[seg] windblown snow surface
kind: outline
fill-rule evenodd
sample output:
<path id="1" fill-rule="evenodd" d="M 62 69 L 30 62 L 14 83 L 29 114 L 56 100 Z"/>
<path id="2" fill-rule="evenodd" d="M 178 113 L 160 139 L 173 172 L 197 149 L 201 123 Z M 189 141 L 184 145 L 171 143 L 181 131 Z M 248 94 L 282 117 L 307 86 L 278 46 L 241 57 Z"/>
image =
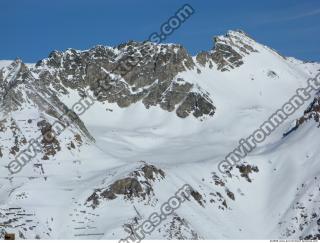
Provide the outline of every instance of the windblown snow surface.
<path id="1" fill-rule="evenodd" d="M 10 228 L 5 228 L 5 232 L 14 232 L 19 238 L 64 239 L 118 239 L 128 237 L 126 225 L 137 226 L 155 212 L 159 212 L 162 203 L 166 202 L 180 187 L 187 183 L 200 195 L 185 202 L 150 234 L 146 235 L 147 239 L 262 239 L 297 238 L 318 234 L 320 214 L 320 165 L 318 160 L 320 143 L 318 123 L 310 119 L 289 135 L 284 136 L 310 105 L 315 95 L 273 132 L 269 137 L 244 159 L 240 163 L 259 167 L 257 172 L 252 172 L 247 179 L 236 167 L 231 171 L 232 177 L 221 173 L 217 169 L 218 163 L 239 145 L 239 139 L 248 137 L 277 110 L 295 94 L 297 89 L 307 85 L 307 79 L 316 75 L 320 68 L 319 63 L 305 63 L 293 58 L 285 58 L 274 51 L 250 39 L 251 45 L 258 51 L 243 57 L 244 65 L 223 73 L 216 67 L 196 65 L 201 72 L 186 71 L 179 73 L 177 77 L 199 86 L 209 94 L 216 108 L 214 116 L 200 120 L 190 116 L 183 119 L 156 106 L 146 109 L 140 101 L 126 108 L 120 108 L 115 104 L 96 102 L 80 117 L 96 142 L 86 144 L 76 151 L 66 150 L 58 156 L 42 163 L 42 174 L 35 169 L 34 162 L 29 162 L 19 174 L 11 175 L 6 167 L 9 161 L 1 157 L 0 200 L 0 224 L 12 219 Z M 127 199 L 122 194 L 113 199 L 98 198 L 99 203 L 93 207 L 88 199 L 97 189 L 102 189 L 140 169 L 145 163 L 152 164 L 166 174 L 148 182 L 152 187 L 152 193 L 145 198 L 137 197 Z M 37 119 L 39 113 L 30 106 L 13 114 L 16 120 Z M 59 98 L 69 107 L 81 98 L 75 90 L 69 90 L 69 95 L 58 94 Z M 1 135 L 1 148 L 5 147 L 10 135 Z M 8 65 L 0 61 L 1 66 Z M 23 121 L 18 126 L 23 127 Z"/>

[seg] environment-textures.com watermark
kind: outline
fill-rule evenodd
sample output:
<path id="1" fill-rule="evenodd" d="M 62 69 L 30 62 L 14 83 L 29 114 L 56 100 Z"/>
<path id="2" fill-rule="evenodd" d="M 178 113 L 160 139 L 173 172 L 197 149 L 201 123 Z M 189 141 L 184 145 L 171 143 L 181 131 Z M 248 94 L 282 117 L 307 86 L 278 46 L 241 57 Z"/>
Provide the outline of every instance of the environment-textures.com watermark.
<path id="1" fill-rule="evenodd" d="M 162 43 L 164 41 L 178 29 L 182 26 L 182 24 L 192 16 L 195 12 L 194 8 L 190 4 L 185 4 L 177 10 L 174 15 L 167 19 L 160 27 L 160 32 L 153 32 L 148 38 L 145 42 L 152 42 L 158 44 Z M 131 71 L 135 67 L 140 63 L 147 59 L 148 59 L 153 55 L 154 49 L 152 45 L 143 45 L 141 51 L 144 54 L 140 56 L 130 56 L 125 59 L 120 61 L 120 62 L 114 69 L 120 70 L 120 72 L 123 77 Z"/>
<path id="2" fill-rule="evenodd" d="M 99 99 L 99 95 L 109 90 L 114 86 L 105 84 L 101 79 L 95 92 L 97 94 L 95 98 L 87 92 L 85 98 L 82 98 L 74 104 L 73 104 L 71 109 L 57 119 L 59 120 L 53 123 L 51 131 L 48 131 L 43 135 L 29 141 L 27 149 L 23 150 L 16 156 L 14 160 L 9 163 L 7 167 L 11 174 L 15 174 L 21 171 L 23 167 L 33 159 L 42 151 L 41 144 L 44 138 L 46 142 L 50 143 L 65 130 L 70 124 L 66 126 L 60 121 L 73 117 L 72 122 L 79 116 L 83 114 Z M 150 35 L 148 41 L 158 44 L 163 41 L 183 24 L 195 11 L 189 4 L 185 4 L 175 12 L 175 14 L 162 24 L 160 28 L 160 33 L 155 32 Z M 120 70 L 123 78 L 128 73 L 136 66 L 146 58 L 150 58 L 150 54 L 152 53 L 152 46 L 147 45 L 143 47 L 147 54 L 140 57 L 129 56 L 125 61 L 120 61 L 120 62 L 115 69 Z"/>
<path id="3" fill-rule="evenodd" d="M 306 87 L 297 89 L 296 94 L 289 99 L 283 106 L 274 113 L 256 130 L 252 133 L 249 137 L 240 139 L 238 147 L 231 152 L 218 164 L 218 168 L 220 172 L 225 173 L 229 171 L 235 165 L 241 161 L 241 159 L 245 158 L 249 153 L 255 149 L 257 145 L 261 143 L 278 127 L 290 116 L 305 104 L 312 96 L 312 92 L 318 91 L 320 88 L 320 73 L 314 78 L 308 79 Z"/>
<path id="4" fill-rule="evenodd" d="M 156 212 L 153 213 L 136 228 L 131 229 L 130 236 L 125 239 L 119 240 L 119 243 L 139 242 L 147 237 L 145 236 L 152 233 L 167 217 L 175 212 L 182 204 L 184 201 L 188 200 L 193 190 L 191 186 L 186 184 L 176 192 L 174 196 L 170 197 L 166 202 L 161 205 L 160 209 L 160 213 Z"/>
<path id="5" fill-rule="evenodd" d="M 10 162 L 7 167 L 11 174 L 16 174 L 20 172 L 23 168 L 26 165 L 40 153 L 42 152 L 42 144 L 44 140 L 47 143 L 51 143 L 54 139 L 61 135 L 70 125 L 77 120 L 79 116 L 83 115 L 99 98 L 103 91 L 109 90 L 113 86 L 105 86 L 102 82 L 97 89 L 97 94 L 98 95 L 94 96 L 89 93 L 89 89 L 85 91 L 85 95 L 80 99 L 72 105 L 71 109 L 69 109 L 63 114 L 51 125 L 51 129 L 47 131 L 42 135 L 39 136 L 35 139 L 28 141 L 28 147 L 20 152 L 15 156 L 15 159 Z M 71 118 L 71 123 L 69 121 Z"/>

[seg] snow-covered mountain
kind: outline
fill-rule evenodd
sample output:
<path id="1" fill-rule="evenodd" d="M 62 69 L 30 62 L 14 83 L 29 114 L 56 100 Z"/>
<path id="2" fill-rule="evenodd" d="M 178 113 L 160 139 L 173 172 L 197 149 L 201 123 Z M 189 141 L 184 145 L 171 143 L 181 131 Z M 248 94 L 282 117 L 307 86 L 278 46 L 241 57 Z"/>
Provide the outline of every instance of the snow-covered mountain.
<path id="1" fill-rule="evenodd" d="M 0 62 L 0 173 L 0 238 L 6 233 L 15 233 L 17 238 L 34 239 L 128 239 L 155 212 L 160 213 L 162 206 L 186 183 L 191 186 L 190 194 L 179 208 L 159 219 L 150 233 L 145 234 L 146 239 L 237 239 L 320 238 L 320 166 L 318 162 L 320 102 L 319 93 L 315 91 L 308 100 L 248 155 L 226 174 L 218 171 L 218 163 L 237 147 L 240 139 L 246 138 L 295 94 L 297 89 L 307 87 L 307 79 L 314 78 L 320 71 L 320 64 L 301 61 L 283 56 L 270 48 L 258 43 L 242 31 L 229 31 L 226 35 L 214 37 L 214 48 L 192 57 L 181 45 L 131 41 L 115 47 L 98 46 L 84 51 L 69 49 L 63 52 L 55 51 L 36 64 L 25 64 L 20 60 Z"/>

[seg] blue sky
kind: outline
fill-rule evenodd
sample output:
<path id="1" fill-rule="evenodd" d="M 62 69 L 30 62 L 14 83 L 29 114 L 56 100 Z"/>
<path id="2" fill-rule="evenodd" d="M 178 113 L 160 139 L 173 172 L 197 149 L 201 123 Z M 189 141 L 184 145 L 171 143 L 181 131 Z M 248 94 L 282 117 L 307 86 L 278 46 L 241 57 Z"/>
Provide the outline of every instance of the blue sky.
<path id="1" fill-rule="evenodd" d="M 287 56 L 292 56 L 305 60 L 320 61 L 320 0 L 259 0 L 255 1 L 243 0 L 218 0 L 204 1 L 198 0 L 180 1 L 176 0 L 148 1 L 119 0 L 115 1 L 99 0 L 54 0 L 50 1 L 38 0 L 0 0 L 0 20 L 1 26 L 0 59 L 13 59 L 20 56 L 25 62 L 35 62 L 47 56 L 53 50 L 63 50 L 67 48 L 86 49 L 98 44 L 113 46 L 131 40 L 144 41 L 153 32 L 158 31 L 162 23 L 175 13 L 184 3 L 188 3 L 195 9 L 195 13 L 177 30 L 165 42 L 182 43 L 191 54 L 212 48 L 212 36 L 223 34 L 230 29 L 242 29 L 258 41 L 275 49 Z"/>

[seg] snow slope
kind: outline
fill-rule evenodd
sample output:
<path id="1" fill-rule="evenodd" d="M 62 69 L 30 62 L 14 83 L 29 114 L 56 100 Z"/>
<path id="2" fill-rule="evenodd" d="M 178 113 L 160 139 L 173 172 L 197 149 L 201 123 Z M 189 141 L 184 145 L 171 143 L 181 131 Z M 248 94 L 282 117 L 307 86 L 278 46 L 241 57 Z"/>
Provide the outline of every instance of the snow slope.
<path id="1" fill-rule="evenodd" d="M 116 104 L 105 101 L 96 101 L 80 118 L 96 142 L 89 143 L 74 152 L 66 149 L 50 160 L 30 163 L 18 174 L 10 175 L 5 167 L 7 160 L 6 156 L 0 159 L 1 167 L 0 190 L 0 222 L 7 222 L 2 232 L 15 232 L 20 238 L 63 239 L 118 239 L 128 237 L 130 229 L 137 227 L 154 212 L 159 212 L 162 205 L 184 184 L 190 184 L 194 190 L 190 198 L 171 214 L 150 234 L 146 235 L 147 239 L 270 239 L 287 238 L 296 239 L 318 234 L 320 214 L 319 201 L 320 166 L 317 162 L 319 143 L 317 139 L 320 133 L 317 122 L 311 118 L 287 136 L 283 136 L 304 113 L 310 105 L 316 94 L 288 119 L 260 145 L 239 164 L 253 169 L 246 175 L 240 168 L 233 168 L 230 175 L 220 173 L 217 168 L 218 163 L 237 146 L 240 139 L 248 137 L 274 112 L 293 96 L 298 88 L 305 87 L 308 78 L 316 76 L 320 69 L 320 63 L 304 63 L 293 58 L 285 58 L 269 48 L 256 42 L 242 32 L 230 31 L 228 37 L 220 37 L 220 41 L 249 44 L 256 51 L 249 54 L 242 54 L 243 64 L 228 71 L 221 71 L 216 63 L 203 65 L 193 56 L 195 67 L 178 73 L 174 78 L 193 84 L 196 89 L 208 93 L 216 108 L 215 114 L 201 119 L 191 116 L 182 118 L 155 105 L 147 109 L 142 102 L 136 102 L 125 108 L 121 108 Z M 70 108 L 81 99 L 79 90 L 64 86 L 67 92 L 62 93 L 50 86 L 60 100 Z M 38 116 L 41 111 L 24 108 L 11 114 L 17 120 Z M 129 190 L 124 193 L 116 193 L 127 179 L 131 179 Z M 145 171 L 150 165 L 154 165 L 151 176 Z M 67 133 L 58 138 L 61 143 L 68 138 Z M 34 78 L 38 75 L 37 70 L 31 68 Z M 34 168 L 41 162 L 41 173 Z M 79 127 L 73 127 L 70 132 L 79 131 Z M 2 141 L 10 137 L 5 137 L 1 134 Z M 239 48 L 232 46 L 240 53 Z M 158 173 L 159 168 L 164 174 Z"/>

